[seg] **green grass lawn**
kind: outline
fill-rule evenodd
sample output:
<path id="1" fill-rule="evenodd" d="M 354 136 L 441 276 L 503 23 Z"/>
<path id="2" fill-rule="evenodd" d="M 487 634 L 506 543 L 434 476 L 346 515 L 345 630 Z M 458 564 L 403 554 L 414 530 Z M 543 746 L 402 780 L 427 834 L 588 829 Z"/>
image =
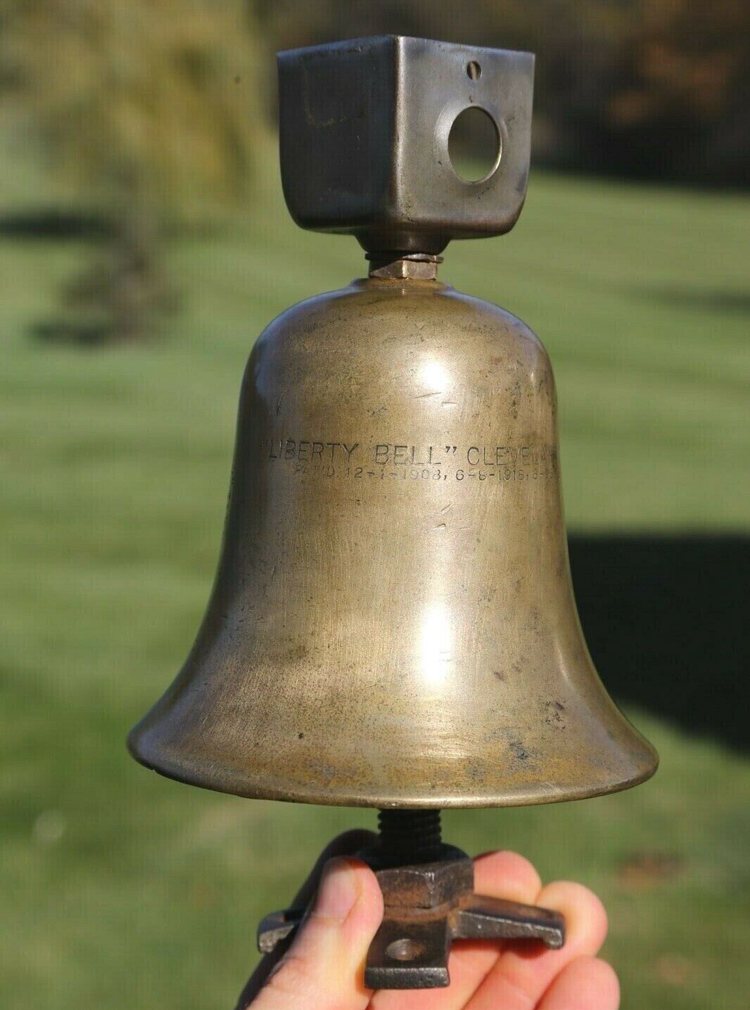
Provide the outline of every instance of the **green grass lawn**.
<path id="1" fill-rule="evenodd" d="M 254 216 L 217 237 L 184 239 L 171 251 L 172 268 L 184 291 L 184 309 L 152 343 L 95 351 L 45 346 L 29 337 L 29 326 L 53 312 L 57 287 L 84 255 L 81 245 L 0 240 L 0 453 L 2 458 L 0 612 L 2 858 L 0 864 L 4 943 L 0 1007 L 50 1006 L 58 1010 L 211 1010 L 231 1007 L 252 962 L 254 926 L 261 913 L 283 903 L 324 841 L 343 827 L 375 821 L 371 813 L 246 801 L 207 793 L 149 775 L 124 753 L 125 732 L 170 681 L 193 639 L 212 579 L 223 519 L 238 386 L 245 359 L 261 327 L 290 302 L 345 283 L 364 268 L 355 241 L 302 234 L 288 221 L 269 169 Z M 456 243 L 448 249 L 443 279 L 515 311 L 540 333 L 555 363 L 561 409 L 563 470 L 569 526 L 579 530 L 748 530 L 750 519 L 749 199 L 536 176 L 521 223 L 512 235 L 492 242 Z M 750 773 L 747 757 L 692 735 L 645 710 L 632 716 L 662 753 L 662 769 L 652 782 L 630 793 L 554 808 L 458 813 L 446 817 L 449 840 L 471 850 L 515 846 L 536 860 L 544 875 L 581 878 L 604 897 L 613 920 L 607 953 L 621 973 L 628 1010 L 747 1010 L 750 991 Z"/>

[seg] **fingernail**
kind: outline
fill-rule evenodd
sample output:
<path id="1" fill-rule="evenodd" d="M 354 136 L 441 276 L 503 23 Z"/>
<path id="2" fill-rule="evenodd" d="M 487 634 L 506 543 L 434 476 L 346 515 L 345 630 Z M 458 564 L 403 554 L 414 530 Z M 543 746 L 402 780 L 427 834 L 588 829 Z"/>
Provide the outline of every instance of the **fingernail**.
<path id="1" fill-rule="evenodd" d="M 342 921 L 347 917 L 356 902 L 359 895 L 359 888 L 354 870 L 347 860 L 342 858 L 336 858 L 329 863 L 324 872 L 315 905 L 315 914 Z"/>

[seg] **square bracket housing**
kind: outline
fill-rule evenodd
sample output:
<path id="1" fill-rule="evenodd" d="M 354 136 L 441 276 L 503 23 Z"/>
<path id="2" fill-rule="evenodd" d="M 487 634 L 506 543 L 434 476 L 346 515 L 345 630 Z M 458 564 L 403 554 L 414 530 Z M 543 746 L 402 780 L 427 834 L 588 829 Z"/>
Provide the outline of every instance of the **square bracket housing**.
<path id="1" fill-rule="evenodd" d="M 286 51 L 279 54 L 280 141 L 282 182 L 287 205 L 295 222 L 305 229 L 354 234 L 368 251 L 438 254 L 452 238 L 479 238 L 504 233 L 514 226 L 524 203 L 529 168 L 534 56 L 529 53 L 490 49 L 398 36 L 383 36 Z M 496 155 L 489 171 L 474 182 L 461 177 L 450 158 L 449 143 L 454 124 L 468 109 L 480 109 L 491 121 L 496 141 Z"/>

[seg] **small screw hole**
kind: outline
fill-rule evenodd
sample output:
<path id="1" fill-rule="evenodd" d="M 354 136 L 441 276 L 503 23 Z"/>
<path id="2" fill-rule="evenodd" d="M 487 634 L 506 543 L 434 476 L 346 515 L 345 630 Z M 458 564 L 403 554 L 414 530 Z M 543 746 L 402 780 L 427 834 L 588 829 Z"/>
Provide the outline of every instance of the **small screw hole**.
<path id="1" fill-rule="evenodd" d="M 480 64 L 475 61 L 470 61 L 466 67 L 466 72 L 469 78 L 473 81 L 478 80 L 481 76 L 482 70 Z"/>
<path id="2" fill-rule="evenodd" d="M 385 953 L 388 958 L 399 961 L 412 961 L 421 955 L 424 951 L 424 945 L 409 938 L 401 938 L 390 943 L 386 948 Z"/>

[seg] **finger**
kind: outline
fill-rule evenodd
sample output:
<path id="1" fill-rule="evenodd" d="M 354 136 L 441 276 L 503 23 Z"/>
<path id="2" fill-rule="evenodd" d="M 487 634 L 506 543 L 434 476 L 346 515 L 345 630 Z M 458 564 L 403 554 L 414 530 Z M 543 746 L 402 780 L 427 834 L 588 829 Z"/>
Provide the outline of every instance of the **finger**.
<path id="1" fill-rule="evenodd" d="M 531 862 L 519 854 L 507 851 L 480 855 L 475 860 L 475 882 L 474 889 L 476 894 L 502 898 L 527 904 L 534 904 L 542 886 L 540 876 Z M 502 941 L 490 941 L 472 940 L 460 942 L 454 945 L 455 978 L 457 982 L 463 980 L 466 987 L 474 990 L 482 979 L 493 967 L 507 945 Z M 468 971 L 464 972 L 464 965 L 468 965 Z"/>
<path id="2" fill-rule="evenodd" d="M 450 986 L 446 989 L 409 992 L 408 1010 L 457 1010 L 464 1007 L 484 978 L 497 962 L 504 945 L 496 941 L 459 941 L 454 944 L 449 958 Z M 477 893 L 529 903 L 534 901 L 541 887 L 540 876 L 528 860 L 513 852 L 496 852 L 480 856 L 475 861 L 475 889 Z M 397 1010 L 405 1005 L 403 993 L 380 990 L 373 996 L 372 1005 L 375 1010 Z"/>
<path id="3" fill-rule="evenodd" d="M 525 903 L 533 903 L 542 888 L 542 882 L 534 866 L 522 856 L 514 852 L 504 851 L 479 855 L 475 860 L 475 893 L 496 897 L 500 897 Z"/>
<path id="4" fill-rule="evenodd" d="M 308 877 L 301 886 L 288 908 L 306 909 L 317 892 L 324 869 L 329 860 L 338 856 L 352 855 L 371 845 L 376 837 L 372 832 L 362 829 L 352 829 L 334 838 L 322 851 Z M 285 940 L 280 942 L 271 953 L 264 956 L 259 962 L 239 997 L 236 1010 L 244 1010 L 261 989 L 278 962 L 286 954 L 292 943 L 295 936 L 291 935 Z"/>
<path id="5" fill-rule="evenodd" d="M 339 858 L 329 863 L 324 870 L 318 894 L 294 941 L 252 1003 L 252 1010 L 308 1010 L 313 1003 L 317 1010 L 365 1010 L 371 994 L 363 985 L 363 966 L 367 951 L 382 918 L 382 895 L 374 874 L 364 863 L 353 859 Z"/>
<path id="6" fill-rule="evenodd" d="M 566 882 L 556 882 L 542 889 L 536 897 L 535 904 L 562 912 L 566 921 L 566 943 L 558 950 L 545 949 L 540 943 L 522 943 L 508 945 L 482 983 L 470 1004 L 471 1010 L 494 1010 L 499 1005 L 512 1010 L 532 1010 L 558 975 L 579 956 L 595 956 L 606 937 L 607 925 L 606 913 L 600 901 L 591 891 L 579 884 Z"/>
<path id="7" fill-rule="evenodd" d="M 620 988 L 616 974 L 608 963 L 599 959 L 588 957 L 580 957 L 568 964 L 553 982 L 539 1006 L 539 1010 L 618 1010 L 620 1003 Z"/>
<path id="8" fill-rule="evenodd" d="M 371 847 L 378 836 L 372 832 L 364 829 L 351 829 L 341 834 L 328 843 L 319 856 L 308 877 L 298 891 L 289 908 L 306 908 L 314 897 L 317 891 L 326 865 L 330 860 L 340 856 L 355 855 L 366 848 Z"/>

